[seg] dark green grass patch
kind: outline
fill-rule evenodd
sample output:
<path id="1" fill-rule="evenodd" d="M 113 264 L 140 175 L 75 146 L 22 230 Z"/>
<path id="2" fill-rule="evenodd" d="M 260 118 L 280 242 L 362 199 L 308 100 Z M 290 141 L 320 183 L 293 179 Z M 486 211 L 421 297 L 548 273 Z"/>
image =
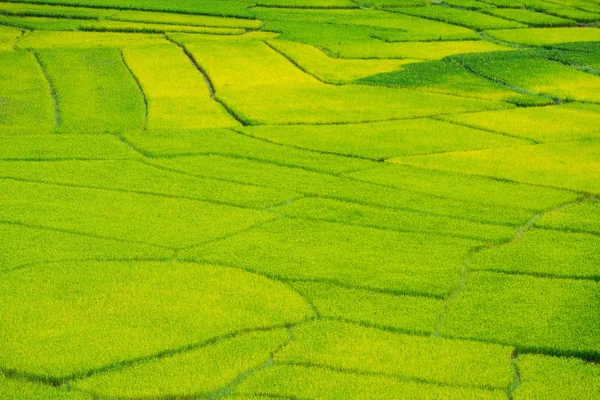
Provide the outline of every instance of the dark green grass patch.
<path id="1" fill-rule="evenodd" d="M 565 231 L 579 231 L 600 234 L 600 202 L 596 199 L 593 201 L 587 202 L 569 207 L 567 207 L 544 214 L 542 218 L 535 223 L 542 227 L 548 227 Z"/>
<path id="2" fill-rule="evenodd" d="M 441 21 L 466 27 L 479 30 L 490 29 L 517 28 L 526 26 L 520 23 L 473 11 L 456 9 L 447 7 L 435 6 L 428 7 L 419 7 L 398 9 L 397 11 L 415 16 Z"/>
<path id="3" fill-rule="evenodd" d="M 85 400 L 92 400 L 92 395 L 77 392 L 67 391 L 67 390 L 30 382 L 22 379 L 9 379 L 0 375 L 0 397 L 4 400 Z"/>
<path id="4" fill-rule="evenodd" d="M 326 125 L 270 126 L 246 127 L 242 130 L 252 136 L 274 142 L 312 150 L 367 158 L 375 160 L 410 154 L 422 154 L 481 148 L 506 147 L 526 143 L 522 141 L 470 128 L 430 119 L 415 119 L 411 120 L 350 125 Z"/>
<path id="5" fill-rule="evenodd" d="M 286 398 L 301 399 L 307 397 L 328 400 L 346 399 L 351 400 L 377 400 L 388 399 L 391 393 L 400 398 L 415 398 L 427 400 L 443 399 L 450 400 L 497 400 L 506 398 L 504 391 L 499 390 L 495 391 L 467 388 L 460 388 L 436 385 L 381 376 L 364 375 L 337 371 L 331 369 L 299 366 L 277 365 L 258 372 L 244 382 L 235 390 L 243 395 L 233 399 L 251 399 Z M 256 397 L 251 396 L 256 393 L 265 395 Z"/>
<path id="6" fill-rule="evenodd" d="M 596 138 L 600 137 L 600 131 L 590 127 L 595 126 L 600 126 L 600 107 L 594 105 L 574 103 L 570 103 L 554 107 L 537 107 L 487 112 L 443 116 L 439 118 L 449 121 L 481 129 L 493 131 L 530 139 L 541 142 L 553 142 Z"/>
<path id="7" fill-rule="evenodd" d="M 174 253 L 166 249 L 148 245 L 119 241 L 36 227 L 30 227 L 6 223 L 0 223 L 0 272 L 27 266 L 35 266 L 35 264 L 60 260 L 83 259 L 170 259 Z"/>
<path id="8" fill-rule="evenodd" d="M 397 162 L 422 167 L 452 171 L 470 174 L 485 175 L 501 179 L 508 179 L 521 182 L 594 193 L 600 193 L 600 180 L 597 172 L 600 167 L 597 148 L 598 139 L 559 143 L 553 143 L 538 145 L 466 152 L 459 152 L 435 155 L 408 157 L 397 159 Z M 514 160 L 526 160 L 527 162 L 515 164 Z"/>
<path id="9" fill-rule="evenodd" d="M 270 220 L 272 216 L 258 211 L 202 202 L 189 199 L 158 196 L 127 192 L 110 191 L 6 180 L 0 180 L 0 196 L 3 206 L 0 212 L 0 220 L 15 222 L 28 225 L 39 225 L 58 230 L 72 231 L 94 236 L 174 248 L 188 247 L 247 229 L 253 225 Z"/>
<path id="10" fill-rule="evenodd" d="M 251 231 L 182 253 L 183 258 L 238 266 L 269 275 L 289 279 L 335 282 L 354 287 L 371 288 L 400 293 L 412 293 L 443 297 L 453 289 L 460 276 L 463 259 L 471 248 L 480 245 L 478 241 L 418 234 L 408 234 L 323 222 L 284 219 L 256 228 Z"/>
<path id="11" fill-rule="evenodd" d="M 600 77 L 542 57 L 539 52 L 527 51 L 521 52 L 502 52 L 486 54 L 476 54 L 457 56 L 457 60 L 467 66 L 473 71 L 490 79 L 523 89 L 530 92 L 569 101 L 578 100 L 593 102 L 600 102 Z"/>
<path id="12" fill-rule="evenodd" d="M 502 389 L 506 388 L 511 378 L 510 357 L 513 349 L 509 347 L 457 340 L 415 336 L 393 333 L 357 325 L 325 321 L 327 322 L 313 322 L 297 327 L 294 331 L 295 340 L 275 356 L 275 361 L 303 365 L 327 366 L 338 370 L 395 375 L 434 383 Z"/>
<path id="13" fill-rule="evenodd" d="M 480 252 L 474 256 L 469 265 L 471 269 L 480 270 L 504 271 L 511 273 L 519 273 L 553 277 L 590 278 L 600 280 L 600 237 L 586 234 L 557 232 L 538 229 L 534 229 L 527 232 L 520 238 L 508 244 Z"/>
<path id="14" fill-rule="evenodd" d="M 600 397 L 600 366 L 579 359 L 550 357 L 539 355 L 521 355 L 518 360 L 521 383 L 519 387 L 514 393 L 514 399 L 519 400 L 523 399 L 542 400 L 577 399 L 591 399 Z"/>
<path id="15" fill-rule="evenodd" d="M 478 223 L 456 218 L 442 217 L 416 211 L 390 210 L 327 199 L 313 198 L 309 197 L 297 200 L 277 209 L 277 213 L 293 217 L 320 220 L 367 227 L 394 230 L 401 232 L 417 232 L 435 235 L 461 237 L 484 241 L 502 241 L 512 238 L 515 232 L 514 227 Z"/>
<path id="16" fill-rule="evenodd" d="M 471 73 L 458 63 L 443 61 L 431 61 L 427 62 L 410 64 L 397 71 L 378 74 L 358 80 L 358 83 L 394 87 L 406 87 L 418 90 L 469 97 L 474 97 L 493 100 L 514 101 L 523 97 L 528 100 L 533 96 L 524 96 L 501 85 L 475 74 Z"/>
<path id="17" fill-rule="evenodd" d="M 0 137 L 0 160 L 49 160 L 72 159 L 136 159 L 140 156 L 122 144 L 116 137 L 103 135 L 13 135 Z"/>
<path id="18" fill-rule="evenodd" d="M 182 351 L 216 337 L 246 330 L 259 329 L 295 323 L 310 315 L 310 310 L 302 298 L 283 284 L 235 269 L 175 263 L 158 263 L 81 262 L 54 264 L 0 274 L 0 291 L 2 298 L 0 340 L 0 361 L 3 367 L 46 377 L 62 378 L 139 358 L 152 360 L 158 354 Z"/>
<path id="19" fill-rule="evenodd" d="M 69 50 L 57 49 L 45 49 L 38 52 L 56 93 L 60 118 L 59 132 L 95 133 L 114 132 L 142 127 L 144 107 L 143 97 L 134 79 L 124 64 L 118 49 Z"/>
<path id="20" fill-rule="evenodd" d="M 321 317 L 344 321 L 352 321 L 362 325 L 375 326 L 396 331 L 406 332 L 433 333 L 444 308 L 443 300 L 417 296 L 396 295 L 359 289 L 352 289 L 329 284 L 313 282 L 291 282 L 292 286 L 310 300 Z"/>
<path id="21" fill-rule="evenodd" d="M 151 194 L 175 200 L 179 198 L 200 200 L 237 206 L 261 209 L 288 201 L 299 196 L 294 190 L 279 190 L 240 183 L 235 183 L 220 179 L 204 179 L 161 169 L 138 162 L 124 161 L 75 161 L 48 162 L 20 162 L 0 163 L 0 176 L 22 180 L 47 182 L 62 185 L 106 189 L 127 193 Z"/>
<path id="22" fill-rule="evenodd" d="M 509 20 L 520 22 L 533 27 L 558 27 L 573 26 L 577 25 L 577 21 L 558 17 L 542 13 L 521 9 L 495 8 L 485 10 L 487 13 Z"/>
<path id="23" fill-rule="evenodd" d="M 102 396 L 121 398 L 170 398 L 174 397 L 202 399 L 209 398 L 246 371 L 265 363 L 277 349 L 286 344 L 289 339 L 289 333 L 284 329 L 270 331 L 249 333 L 186 352 L 98 375 L 80 381 L 75 384 L 76 388 Z"/>
<path id="24" fill-rule="evenodd" d="M 600 283 L 589 281 L 539 278 L 486 272 L 475 272 L 470 275 L 465 287 L 452 302 L 449 314 L 441 328 L 442 335 L 480 340 L 513 345 L 522 350 L 540 351 L 556 355 L 574 355 L 598 359 L 600 355 L 600 344 L 597 339 L 600 334 L 600 317 L 597 311 L 600 304 Z"/>
<path id="25" fill-rule="evenodd" d="M 34 54 L 8 51 L 0 51 L 0 135 L 7 134 L 13 134 L 50 133 L 54 128 L 55 123 L 54 106 L 49 86 Z"/>

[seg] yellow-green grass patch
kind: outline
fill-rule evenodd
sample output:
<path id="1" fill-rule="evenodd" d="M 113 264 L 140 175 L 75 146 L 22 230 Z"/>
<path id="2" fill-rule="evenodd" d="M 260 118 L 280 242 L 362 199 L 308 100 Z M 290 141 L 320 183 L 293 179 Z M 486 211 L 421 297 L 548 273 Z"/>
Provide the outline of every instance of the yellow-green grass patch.
<path id="1" fill-rule="evenodd" d="M 374 326 L 395 331 L 405 332 L 432 333 L 435 329 L 440 316 L 444 310 L 444 300 L 418 296 L 395 295 L 360 289 L 352 289 L 329 284 L 314 282 L 291 282 L 292 286 L 310 300 L 321 317 L 343 321 L 350 321 L 368 326 Z"/>
<path id="2" fill-rule="evenodd" d="M 80 24 L 85 20 L 79 19 L 57 18 L 30 16 L 13 16 L 0 14 L 0 24 L 10 26 L 31 30 L 56 30 L 60 31 L 77 30 L 80 26 Z"/>
<path id="3" fill-rule="evenodd" d="M 212 99 L 207 83 L 201 74 L 181 49 L 175 46 L 134 47 L 123 50 L 124 61 L 138 80 L 146 99 L 148 108 L 148 120 L 146 125 L 148 129 L 190 129 L 236 127 L 240 124 L 229 115 L 221 105 Z"/>
<path id="4" fill-rule="evenodd" d="M 327 199 L 307 197 L 292 202 L 277 209 L 277 213 L 292 217 L 343 223 L 343 224 L 392 230 L 400 232 L 417 232 L 435 235 L 460 237 L 484 241 L 501 242 L 512 238 L 515 233 L 514 227 L 473 222 L 458 218 L 452 218 L 433 215 L 417 211 L 392 210 Z"/>
<path id="5" fill-rule="evenodd" d="M 145 114 L 143 96 L 130 72 L 124 64 L 119 50 L 107 48 L 99 49 L 45 49 L 38 52 L 42 65 L 46 72 L 56 95 L 59 120 L 58 131 L 65 133 L 116 133 L 128 129 L 139 129 L 142 125 Z"/>
<path id="6" fill-rule="evenodd" d="M 566 189 L 595 193 L 600 193 L 600 179 L 597 172 L 600 168 L 600 160 L 598 152 L 598 140 L 584 140 L 572 142 L 555 143 L 507 148 L 450 153 L 434 155 L 406 157 L 390 160 L 394 162 L 428 168 L 452 171 L 469 174 L 484 175 L 492 177 L 539 185 L 546 185 Z M 514 160 L 522 160 L 517 165 Z"/>
<path id="7" fill-rule="evenodd" d="M 351 400 L 379 400 L 388 399 L 391 393 L 399 398 L 413 398 L 425 400 L 498 400 L 506 398 L 505 391 L 469 388 L 461 388 L 410 381 L 383 376 L 364 375 L 338 371 L 324 368 L 284 365 L 277 365 L 261 370 L 247 379 L 234 390 L 243 395 L 242 399 L 288 398 L 299 399 L 304 398 L 330 400 L 344 399 Z M 258 398 L 252 395 L 259 394 Z"/>
<path id="8" fill-rule="evenodd" d="M 570 103 L 553 107 L 537 107 L 466 114 L 441 116 L 441 119 L 481 129 L 498 132 L 531 139 L 541 142 L 552 142 L 596 138 L 600 137 L 600 130 L 595 130 L 592 126 L 600 126 L 600 107 L 586 104 Z"/>
<path id="9" fill-rule="evenodd" d="M 126 132 L 124 137 L 145 153 L 157 158 L 196 154 L 215 154 L 261 161 L 265 161 L 284 166 L 297 167 L 330 173 L 337 173 L 368 168 L 374 165 L 372 161 L 315 152 L 269 142 L 253 138 L 226 129 L 208 129 L 204 130 L 179 130 L 175 132 L 170 130 L 146 132 Z"/>
<path id="10" fill-rule="evenodd" d="M 588 363 L 581 359 L 552 357 L 540 355 L 531 355 L 527 354 L 519 356 L 518 362 L 521 384 L 514 393 L 514 399 L 543 400 L 582 399 L 591 399 L 600 397 L 600 365 Z"/>
<path id="11" fill-rule="evenodd" d="M 49 85 L 45 78 L 44 73 L 33 54 L 9 51 L 0 51 L 0 135 L 15 134 L 49 133 L 53 131 L 55 124 L 54 105 Z"/>
<path id="12" fill-rule="evenodd" d="M 584 232 L 600 234 L 600 202 L 596 198 L 595 200 L 586 202 L 568 207 L 557 209 L 543 215 L 542 218 L 535 222 L 537 226 L 546 227 L 567 231 Z"/>
<path id="13" fill-rule="evenodd" d="M 291 62 L 263 43 L 255 41 L 231 40 L 199 40 L 186 46 L 200 65 L 204 68 L 216 91 L 216 96 L 227 104 L 232 111 L 248 124 L 265 124 L 363 122 L 424 116 L 443 112 L 506 108 L 506 103 L 451 97 L 435 94 L 426 94 L 407 90 L 349 85 L 345 86 L 335 86 L 323 84 L 294 66 Z M 319 100 L 320 107 L 315 108 L 315 99 Z"/>
<path id="14" fill-rule="evenodd" d="M 451 292 L 460 277 L 463 259 L 472 248 L 481 245 L 479 241 L 411 233 L 403 233 L 324 222 L 293 219 L 283 219 L 217 242 L 182 252 L 182 259 L 238 266 L 271 276 L 294 280 L 312 280 L 336 283 L 359 288 L 371 288 L 395 293 L 414 294 L 442 297 Z"/>
<path id="15" fill-rule="evenodd" d="M 157 23 L 150 23 L 112 20 L 104 20 L 94 21 L 84 20 L 78 26 L 79 30 L 103 31 L 114 32 L 164 33 L 171 32 L 183 32 L 197 34 L 226 35 L 238 35 L 243 34 L 246 30 L 239 28 L 207 27 L 200 26 L 180 25 L 176 25 Z"/>
<path id="16" fill-rule="evenodd" d="M 0 397 L 4 400 L 85 400 L 92 400 L 93 396 L 79 392 L 75 392 L 61 388 L 57 388 L 38 383 L 34 383 L 23 379 L 10 379 L 0 375 Z"/>
<path id="17" fill-rule="evenodd" d="M 527 26 L 519 22 L 511 21 L 497 17 L 463 9 L 457 9 L 433 5 L 425 7 L 416 7 L 399 9 L 396 11 L 416 16 L 441 21 L 478 30 L 492 29 L 515 28 L 523 27 Z"/>
<path id="18" fill-rule="evenodd" d="M 61 260 L 86 259 L 102 259 L 107 260 L 120 259 L 124 260 L 157 259 L 172 259 L 172 251 L 154 246 L 147 245 L 89 236 L 38 227 L 31 227 L 6 223 L 0 223 L 0 272 L 27 267 L 37 267 L 36 264 Z"/>
<path id="19" fill-rule="evenodd" d="M 217 338 L 251 330 L 257 330 L 297 323 L 311 315 L 310 309 L 302 297 L 284 284 L 236 269 L 221 267 L 180 263 L 134 262 L 64 262 L 4 273 L 0 277 L 0 286 L 2 295 L 0 361 L 4 368 L 58 380 L 121 364 L 133 359 L 153 359 L 160 355 L 172 354 L 204 345 Z"/>
<path id="20" fill-rule="evenodd" d="M 176 13 L 158 12 L 152 12 L 133 10 L 115 10 L 109 17 L 109 19 L 133 22 L 141 22 L 163 24 L 196 26 L 213 27 L 230 28 L 257 29 L 261 28 L 262 22 L 254 19 L 240 18 L 222 17 L 206 15 L 200 15 Z"/>
<path id="21" fill-rule="evenodd" d="M 50 31 L 33 31 L 27 35 L 18 43 L 18 47 L 22 49 L 68 48 L 71 49 L 101 47 L 116 47 L 139 46 L 163 44 L 169 44 L 163 35 L 155 34 L 137 34 L 113 32 L 72 32 Z"/>
<path id="22" fill-rule="evenodd" d="M 105 18 L 116 12 L 116 10 L 105 9 L 101 8 L 90 8 L 71 6 L 43 4 L 31 4 L 27 2 L 0 2 L 1 13 L 5 15 L 26 16 L 31 16 L 67 18 L 92 19 Z"/>
<path id="23" fill-rule="evenodd" d="M 0 51 L 9 51 L 13 49 L 17 40 L 23 35 L 23 30 L 15 28 L 6 26 L 0 26 Z"/>
<path id="24" fill-rule="evenodd" d="M 587 42 L 600 41 L 600 29 L 585 27 L 571 27 L 567 28 L 536 28 L 514 29 L 487 31 L 486 34 L 492 37 L 503 41 L 529 45 L 541 46 L 558 44 L 562 43 L 579 42 Z"/>
<path id="25" fill-rule="evenodd" d="M 375 183 L 394 186 L 400 190 L 413 190 L 458 200 L 469 201 L 509 208 L 520 208 L 530 210 L 534 212 L 544 211 L 557 205 L 577 200 L 577 195 L 567 191 L 537 187 L 492 179 L 442 171 L 435 171 L 407 166 L 384 166 L 350 174 L 350 176 Z M 510 151 L 510 149 L 490 149 L 491 153 Z M 447 153 L 453 155 L 458 153 Z M 435 168 L 441 170 L 445 168 Z M 489 195 L 494 192 L 494 196 Z"/>
<path id="26" fill-rule="evenodd" d="M 352 324 L 324 321 L 316 321 L 294 328 L 294 340 L 275 356 L 275 361 L 303 365 L 327 366 L 335 369 L 359 372 L 387 374 L 422 380 L 433 383 L 503 389 L 507 387 L 512 377 L 510 362 L 512 347 L 457 340 L 451 340 L 435 337 L 424 337 L 399 334 Z"/>
<path id="27" fill-rule="evenodd" d="M 77 382 L 74 386 L 78 389 L 100 396 L 123 398 L 147 398 L 178 397 L 209 398 L 238 377 L 250 370 L 266 362 L 276 350 L 287 343 L 290 334 L 284 329 L 247 333 L 193 350 L 97 375 Z"/>
<path id="28" fill-rule="evenodd" d="M 522 9 L 494 8 L 484 10 L 486 13 L 506 19 L 516 21 L 534 27 L 555 27 L 574 26 L 578 23 L 574 20 L 562 18 L 538 12 Z"/>
<path id="29" fill-rule="evenodd" d="M 297 192 L 307 195 L 342 200 L 365 205 L 371 205 L 395 209 L 419 211 L 436 215 L 457 217 L 479 222 L 496 222 L 519 226 L 531 218 L 532 212 L 516 206 L 502 207 L 471 200 L 468 195 L 454 194 L 463 200 L 458 200 L 444 196 L 439 196 L 433 188 L 431 194 L 416 191 L 409 185 L 398 188 L 393 188 L 367 182 L 360 182 L 353 178 L 334 176 L 299 168 L 292 168 L 273 164 L 230 157 L 214 156 L 192 156 L 152 161 L 158 165 L 200 177 L 222 179 L 292 192 Z M 572 200 L 576 196 L 568 193 L 556 192 L 553 196 L 557 195 Z"/>
<path id="30" fill-rule="evenodd" d="M 469 276 L 465 286 L 452 301 L 449 312 L 439 332 L 445 336 L 486 341 L 516 346 L 519 350 L 539 352 L 556 355 L 574 355 L 598 359 L 600 355 L 600 344 L 597 339 L 600 334 L 600 317 L 597 311 L 600 304 L 600 283 L 583 280 L 552 279 L 487 272 L 473 272 Z"/>
<path id="31" fill-rule="evenodd" d="M 549 277 L 582 278 L 600 280 L 600 236 L 580 233 L 566 233 L 540 229 L 532 229 L 517 239 L 505 245 L 494 247 L 477 253 L 469 263 L 469 267 L 474 270 L 484 270 Z"/>
<path id="32" fill-rule="evenodd" d="M 273 219 L 270 215 L 258 211 L 188 199 L 143 194 L 61 186 L 9 180 L 0 180 L 0 198 L 3 204 L 0 214 L 0 220 L 30 225 L 39 225 L 57 230 L 80 233 L 93 236 L 173 248 L 187 247 L 217 239 L 238 231 L 243 231 L 256 224 Z"/>
<path id="33" fill-rule="evenodd" d="M 320 50 L 312 46 L 296 42 L 281 40 L 272 40 L 267 43 L 273 47 L 297 64 L 299 67 L 321 80 L 330 83 L 347 83 L 363 77 L 379 73 L 388 72 L 401 69 L 403 65 L 415 62 L 415 60 L 357 60 L 334 58 L 330 57 Z"/>
<path id="34" fill-rule="evenodd" d="M 351 156 L 357 156 L 375 160 L 380 160 L 402 155 L 437 153 L 460 150 L 515 146 L 528 142 L 467 127 L 431 119 L 412 119 L 410 120 L 361 124 L 331 125 L 259 126 L 243 128 L 243 131 L 252 136 L 278 143 L 306 149 Z"/>
<path id="35" fill-rule="evenodd" d="M 48 182 L 66 186 L 75 186 L 111 190 L 119 192 L 156 195 L 172 199 L 182 198 L 250 208 L 262 209 L 288 201 L 299 196 L 293 189 L 272 189 L 255 185 L 231 182 L 224 178 L 205 179 L 162 169 L 144 163 L 129 161 L 91 161 L 66 160 L 58 162 L 36 162 L 32 161 L 22 162 L 15 161 L 0 163 L 0 176 L 17 180 Z"/>

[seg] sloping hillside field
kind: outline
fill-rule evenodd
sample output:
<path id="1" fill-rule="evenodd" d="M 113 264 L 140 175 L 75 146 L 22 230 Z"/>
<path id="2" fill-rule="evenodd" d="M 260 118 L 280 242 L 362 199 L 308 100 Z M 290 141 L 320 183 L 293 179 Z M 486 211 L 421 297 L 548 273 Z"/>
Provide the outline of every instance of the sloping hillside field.
<path id="1" fill-rule="evenodd" d="M 227 400 L 478 400 L 600 400 L 600 0 L 0 0 L 0 400 L 220 399 Z"/>

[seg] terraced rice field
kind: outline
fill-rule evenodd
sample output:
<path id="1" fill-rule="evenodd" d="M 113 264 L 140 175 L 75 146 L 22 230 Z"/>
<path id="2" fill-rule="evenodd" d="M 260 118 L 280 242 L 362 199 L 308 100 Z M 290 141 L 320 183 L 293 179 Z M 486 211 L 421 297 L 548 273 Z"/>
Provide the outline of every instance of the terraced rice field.
<path id="1" fill-rule="evenodd" d="M 600 0 L 2 0 L 0 8 L 0 400 L 174 399 L 287 400 L 325 399 L 516 399 L 583 400 L 600 398 Z"/>

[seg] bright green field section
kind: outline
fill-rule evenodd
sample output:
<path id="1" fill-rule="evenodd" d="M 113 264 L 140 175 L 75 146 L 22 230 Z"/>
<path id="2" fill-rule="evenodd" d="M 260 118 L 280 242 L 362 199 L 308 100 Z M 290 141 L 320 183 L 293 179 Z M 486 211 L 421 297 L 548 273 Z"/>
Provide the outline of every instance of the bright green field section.
<path id="1" fill-rule="evenodd" d="M 57 128 L 59 132 L 115 133 L 125 129 L 134 129 L 142 126 L 144 115 L 144 101 L 135 81 L 123 62 L 121 55 L 117 49 L 69 50 L 50 49 L 38 51 L 41 63 L 56 94 L 58 118 L 59 123 Z"/>
<path id="2" fill-rule="evenodd" d="M 298 321 L 310 315 L 310 309 L 299 295 L 280 283 L 235 269 L 219 267 L 173 263 L 80 263 L 53 264 L 7 273 L 0 277 L 3 297 L 2 322 L 2 364 L 7 368 L 26 371 L 42 376 L 62 377 L 85 372 L 109 364 L 116 364 L 132 358 L 153 358 L 158 354 L 182 351 L 191 346 L 202 346 L 209 339 L 242 331 L 280 326 Z M 234 296 L 248 290 L 252 291 L 242 296 Z"/>
<path id="3" fill-rule="evenodd" d="M 2 135 L 11 134 L 49 133 L 54 129 L 55 122 L 54 107 L 49 85 L 40 66 L 37 61 L 35 55 L 28 53 L 20 53 L 3 50 L 0 54 L 0 127 Z M 31 96 L 31 93 L 36 93 L 36 96 Z"/>
<path id="4" fill-rule="evenodd" d="M 221 105 L 211 99 L 209 90 L 203 77 L 182 50 L 175 46 L 155 47 L 138 47 L 127 49 L 123 53 L 124 59 L 131 71 L 137 78 L 148 103 L 148 114 L 147 129 L 177 129 L 234 127 L 239 125 L 225 110 Z"/>
<path id="5" fill-rule="evenodd" d="M 14 400 L 396 400 L 583 400 L 600 398 L 600 0 L 0 0 L 0 399 Z"/>
<path id="6" fill-rule="evenodd" d="M 597 364 L 587 363 L 579 360 L 564 358 L 559 358 L 537 355 L 525 355 L 520 357 L 518 362 L 520 373 L 524 383 L 515 393 L 515 399 L 545 399 L 592 398 L 600 396 L 600 369 Z"/>

